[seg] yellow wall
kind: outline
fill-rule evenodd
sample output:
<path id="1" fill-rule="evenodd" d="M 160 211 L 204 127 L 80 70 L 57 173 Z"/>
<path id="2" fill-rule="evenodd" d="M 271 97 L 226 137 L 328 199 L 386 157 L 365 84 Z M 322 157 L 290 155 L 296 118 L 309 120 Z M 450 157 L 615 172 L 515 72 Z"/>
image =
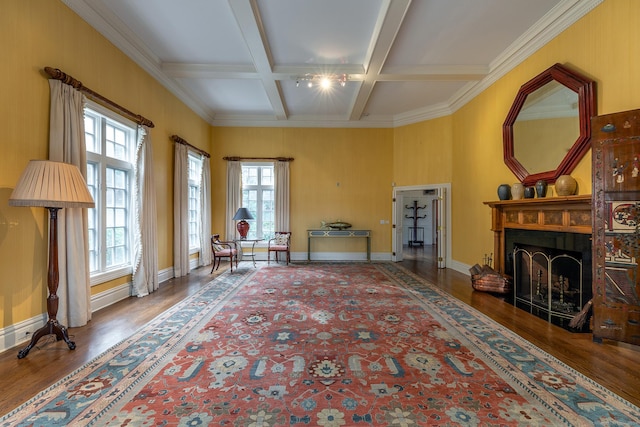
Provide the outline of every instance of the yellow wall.
<path id="1" fill-rule="evenodd" d="M 409 186 L 414 185 L 448 183 L 452 181 L 452 118 L 450 116 L 401 127 L 394 129 L 394 144 L 393 159 L 394 173 L 393 180 L 397 186 Z"/>
<path id="2" fill-rule="evenodd" d="M 520 85 L 555 63 L 562 63 L 595 80 L 597 88 L 597 114 L 640 108 L 640 56 L 635 54 L 640 36 L 640 28 L 635 21 L 640 14 L 640 2 L 633 0 L 606 0 L 596 8 L 459 110 L 453 114 L 452 219 L 452 256 L 454 260 L 471 265 L 481 260 L 484 253 L 491 253 L 493 248 L 489 208 L 482 201 L 497 200 L 496 188 L 499 184 L 516 182 L 516 178 L 503 163 L 502 125 Z M 591 156 L 589 152 L 572 174 L 577 180 L 580 194 L 591 194 Z"/>
<path id="3" fill-rule="evenodd" d="M 391 216 L 393 135 L 391 129 L 339 129 L 299 128 L 214 128 L 211 165 L 213 185 L 213 211 L 212 224 L 214 231 L 224 234 L 225 215 L 224 206 L 225 200 L 226 162 L 221 159 L 225 156 L 277 157 L 291 157 L 295 159 L 290 165 L 290 172 L 292 251 L 304 253 L 307 249 L 306 229 L 319 228 L 322 221 L 342 220 L 351 223 L 354 228 L 372 230 L 372 252 L 389 252 L 391 244 L 390 224 L 380 224 L 380 219 L 390 220 Z M 363 242 L 355 238 L 350 244 L 331 247 L 327 241 L 312 242 L 315 251 L 363 251 Z"/>
<path id="4" fill-rule="evenodd" d="M 3 131 L 2 143 L 4 152 L 0 159 L 0 282 L 0 328 L 45 313 L 48 227 L 46 209 L 9 207 L 8 199 L 22 171 L 30 159 L 46 159 L 48 155 L 48 141 L 49 89 L 46 74 L 42 71 L 45 66 L 58 68 L 80 80 L 88 87 L 128 109 L 152 120 L 156 126 L 151 132 L 158 203 L 158 235 L 159 269 L 166 269 L 173 265 L 172 243 L 173 236 L 172 202 L 173 148 L 169 135 L 178 134 L 192 144 L 204 149 L 209 149 L 211 127 L 76 15 L 60 1 L 42 0 L 3 0 L 0 15 L 0 63 L 3 75 L 0 81 L 0 114 Z M 121 279 L 92 288 L 94 293 L 122 284 Z"/>
<path id="5" fill-rule="evenodd" d="M 225 156 L 294 156 L 291 166 L 291 224 L 294 252 L 306 251 L 305 229 L 319 226 L 322 220 L 342 220 L 373 231 L 373 252 L 391 252 L 390 226 L 379 221 L 391 218 L 392 183 L 402 186 L 451 182 L 452 204 L 452 257 L 457 263 L 473 265 L 493 249 L 489 210 L 482 202 L 497 199 L 496 186 L 517 180 L 502 162 L 502 125 L 520 85 L 558 61 L 597 80 L 597 111 L 602 114 L 640 107 L 640 56 L 636 54 L 640 31 L 636 22 L 640 12 L 639 0 L 607 0 L 451 116 L 391 129 L 212 128 L 59 1 L 43 0 L 3 0 L 0 16 L 0 63 L 4 75 L 0 82 L 0 115 L 3 119 L 3 154 L 0 165 L 0 329 L 45 312 L 47 224 L 45 210 L 9 207 L 7 200 L 21 172 L 29 160 L 47 158 L 49 88 L 41 69 L 45 66 L 57 67 L 77 78 L 92 89 L 155 122 L 152 134 L 157 192 L 159 269 L 171 268 L 173 236 L 172 199 L 173 151 L 169 136 L 175 133 L 212 154 L 213 232 L 224 229 Z M 574 172 L 581 194 L 591 193 L 591 159 L 589 153 Z M 345 249 L 319 246 L 318 250 L 362 251 L 361 243 L 355 242 Z M 119 281 L 98 287 L 102 291 Z"/>

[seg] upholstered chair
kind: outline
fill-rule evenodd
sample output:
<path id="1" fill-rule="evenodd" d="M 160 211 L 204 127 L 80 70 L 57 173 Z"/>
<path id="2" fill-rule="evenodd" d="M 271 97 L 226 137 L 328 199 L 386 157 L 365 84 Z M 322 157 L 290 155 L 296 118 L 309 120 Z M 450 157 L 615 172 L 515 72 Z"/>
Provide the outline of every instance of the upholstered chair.
<path id="1" fill-rule="evenodd" d="M 219 268 L 221 258 L 229 258 L 231 273 L 233 270 L 233 262 L 235 258 L 236 270 L 238 265 L 238 252 L 237 247 L 235 242 L 231 241 L 222 241 L 219 239 L 220 235 L 219 234 L 215 234 L 211 236 L 211 246 L 213 257 L 213 263 L 211 273 Z"/>
<path id="2" fill-rule="evenodd" d="M 268 265 L 270 261 L 271 252 L 275 252 L 275 258 L 277 263 L 279 261 L 278 256 L 279 252 L 284 252 L 287 256 L 285 258 L 287 266 L 290 261 L 290 242 L 291 232 L 286 232 L 276 231 L 273 238 L 268 241 Z"/>

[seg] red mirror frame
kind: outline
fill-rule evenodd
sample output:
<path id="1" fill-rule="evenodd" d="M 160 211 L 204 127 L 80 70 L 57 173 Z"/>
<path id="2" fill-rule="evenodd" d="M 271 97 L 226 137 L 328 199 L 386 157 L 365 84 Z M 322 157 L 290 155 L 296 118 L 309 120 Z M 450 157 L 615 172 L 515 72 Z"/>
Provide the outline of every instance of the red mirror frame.
<path id="1" fill-rule="evenodd" d="M 527 186 L 534 185 L 537 180 L 544 180 L 548 183 L 553 183 L 561 175 L 570 174 L 590 148 L 591 130 L 591 117 L 596 115 L 595 82 L 575 72 L 560 64 L 556 64 L 551 67 L 521 86 L 503 125 L 503 142 L 504 162 L 522 183 Z M 514 156 L 514 149 L 513 126 L 521 109 L 525 102 L 527 96 L 553 80 L 578 93 L 580 135 L 555 170 L 530 174 Z"/>

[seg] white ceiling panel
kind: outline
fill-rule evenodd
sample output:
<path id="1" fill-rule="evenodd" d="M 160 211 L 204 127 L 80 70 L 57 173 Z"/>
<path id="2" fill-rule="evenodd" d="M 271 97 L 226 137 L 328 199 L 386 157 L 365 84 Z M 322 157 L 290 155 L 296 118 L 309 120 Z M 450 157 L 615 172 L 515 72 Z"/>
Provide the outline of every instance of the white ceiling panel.
<path id="1" fill-rule="evenodd" d="M 249 115 L 263 114 L 268 115 L 272 115 L 272 107 L 266 94 L 261 80 L 214 79 L 178 79 L 189 91 L 201 97 L 207 101 L 206 105 L 214 111 L 218 111 L 225 115 L 236 115 L 245 112 Z"/>
<path id="2" fill-rule="evenodd" d="M 213 126 L 393 127 L 451 113 L 533 52 L 583 16 L 603 0 L 182 0 L 61 0 Z M 344 87 L 334 84 L 329 92 L 294 84 L 296 80 L 329 73 L 335 79 L 345 74 L 347 81 Z"/>
<path id="3" fill-rule="evenodd" d="M 527 29 L 531 27 L 562 0 L 478 0 L 473 2 L 454 0 L 426 0 L 412 2 L 391 54 L 385 64 L 389 66 L 414 64 L 427 65 L 439 65 L 488 64 L 502 52 Z"/>
<path id="4" fill-rule="evenodd" d="M 350 101 L 354 96 L 360 84 L 359 82 L 349 82 L 343 87 L 334 85 L 328 89 L 322 89 L 317 86 L 309 88 L 303 82 L 297 87 L 295 81 L 282 81 L 282 88 L 287 107 L 296 114 L 303 115 L 336 116 L 346 119 L 349 111 Z"/>
<path id="5" fill-rule="evenodd" d="M 423 109 L 426 106 L 439 106 L 444 103 L 447 103 L 452 93 L 455 93 L 466 85 L 466 82 L 454 81 L 447 81 L 443 82 L 381 82 L 377 83 L 374 89 L 365 109 L 366 114 L 381 116 L 393 116 L 399 111 L 406 112 Z"/>
<path id="6" fill-rule="evenodd" d="M 367 60 L 366 55 L 374 33 L 383 2 L 379 0 L 334 0 L 312 1 L 288 0 L 262 0 L 258 3 L 267 38 L 275 64 L 309 64 L 322 66 L 336 64 L 362 64 Z"/>

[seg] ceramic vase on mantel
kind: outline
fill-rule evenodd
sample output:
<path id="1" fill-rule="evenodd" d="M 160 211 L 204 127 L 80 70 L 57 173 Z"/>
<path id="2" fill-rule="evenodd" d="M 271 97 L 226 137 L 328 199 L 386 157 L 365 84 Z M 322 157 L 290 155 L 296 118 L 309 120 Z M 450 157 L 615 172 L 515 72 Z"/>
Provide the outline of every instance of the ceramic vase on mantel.
<path id="1" fill-rule="evenodd" d="M 535 187 L 531 186 L 527 186 L 524 190 L 524 198 L 527 199 L 531 199 L 535 198 Z"/>
<path id="2" fill-rule="evenodd" d="M 511 195 L 513 200 L 518 200 L 523 198 L 524 196 L 524 186 L 522 183 L 518 182 L 519 183 L 514 183 L 511 187 Z"/>
<path id="3" fill-rule="evenodd" d="M 507 184 L 502 184 L 498 186 L 497 192 L 498 194 L 499 200 L 509 200 L 511 197 L 511 187 Z"/>
<path id="4" fill-rule="evenodd" d="M 561 175 L 556 179 L 555 184 L 555 191 L 558 196 L 567 196 L 574 195 L 576 191 L 577 187 L 577 183 L 575 179 L 569 175 Z"/>
<path id="5" fill-rule="evenodd" d="M 547 182 L 544 180 L 538 180 L 535 185 L 537 196 L 539 198 L 543 198 L 546 196 L 547 188 Z"/>

